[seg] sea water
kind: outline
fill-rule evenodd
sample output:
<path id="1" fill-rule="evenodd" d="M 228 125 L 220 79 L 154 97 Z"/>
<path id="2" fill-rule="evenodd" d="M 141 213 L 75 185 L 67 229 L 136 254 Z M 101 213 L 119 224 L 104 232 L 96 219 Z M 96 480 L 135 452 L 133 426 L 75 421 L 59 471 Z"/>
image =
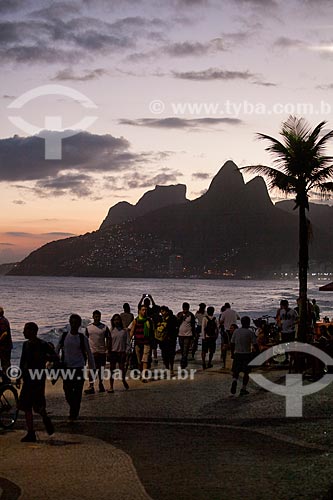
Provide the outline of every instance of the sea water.
<path id="1" fill-rule="evenodd" d="M 274 280 L 261 281 L 249 280 L 227 280 L 108 278 L 60 277 L 36 277 L 0 276 L 0 305 L 4 307 L 6 317 L 10 321 L 14 343 L 13 362 L 19 358 L 23 339 L 22 330 L 26 321 L 35 321 L 39 326 L 39 335 L 46 340 L 56 342 L 63 327 L 67 324 L 70 313 L 79 313 L 86 325 L 91 319 L 93 310 L 97 309 L 102 312 L 102 321 L 109 325 L 112 314 L 122 312 L 122 304 L 128 301 L 134 314 L 142 294 L 151 294 L 157 305 L 167 305 L 175 313 L 179 312 L 184 301 L 189 302 L 192 312 L 197 311 L 199 302 L 205 302 L 207 306 L 214 306 L 217 314 L 226 301 L 241 315 L 248 314 L 252 319 L 264 315 L 275 316 L 281 298 L 288 299 L 291 307 L 295 307 L 298 294 L 298 281 Z M 333 317 L 333 292 L 319 292 L 320 282 L 309 282 L 308 295 L 310 299 L 315 298 L 321 310 L 321 316 Z"/>

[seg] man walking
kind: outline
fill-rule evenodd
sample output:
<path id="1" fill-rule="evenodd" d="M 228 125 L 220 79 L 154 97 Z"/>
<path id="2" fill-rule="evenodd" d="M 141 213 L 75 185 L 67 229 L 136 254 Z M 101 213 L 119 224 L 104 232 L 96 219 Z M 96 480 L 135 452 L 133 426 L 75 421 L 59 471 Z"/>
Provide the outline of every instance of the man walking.
<path id="1" fill-rule="evenodd" d="M 4 313 L 4 309 L 0 305 L 0 357 L 1 367 L 3 374 L 3 381 L 9 381 L 7 374 L 7 372 L 11 365 L 11 351 L 13 346 L 12 343 L 11 333 L 9 321 L 5 318 Z"/>
<path id="2" fill-rule="evenodd" d="M 194 315 L 190 311 L 190 306 L 186 301 L 182 305 L 182 311 L 177 314 L 177 318 L 179 323 L 179 330 L 178 335 L 181 352 L 181 368 L 184 369 L 187 367 L 188 361 L 188 356 L 192 341 L 193 337 L 195 334 L 195 319 Z"/>
<path id="3" fill-rule="evenodd" d="M 230 303 L 226 302 L 224 306 L 224 310 L 220 316 L 220 325 L 222 334 L 221 345 L 221 352 L 222 368 L 226 368 L 227 351 L 230 346 L 231 335 L 230 328 L 232 324 L 237 324 L 237 320 L 239 320 L 239 316 L 237 312 L 231 308 Z"/>
<path id="4" fill-rule="evenodd" d="M 206 368 L 206 354 L 209 353 L 208 368 L 213 367 L 212 362 L 213 357 L 216 349 L 216 340 L 218 336 L 218 327 L 216 319 L 214 315 L 215 308 L 211 306 L 207 308 L 207 315 L 204 316 L 202 320 L 202 366 L 204 371 Z"/>
<path id="5" fill-rule="evenodd" d="M 19 388 L 22 378 L 23 384 L 19 398 L 19 409 L 25 412 L 25 416 L 27 429 L 27 433 L 21 440 L 21 442 L 36 442 L 37 440 L 33 422 L 33 411 L 40 414 L 47 432 L 51 436 L 54 432 L 54 427 L 46 411 L 45 388 L 45 383 L 46 377 L 45 372 L 46 361 L 57 361 L 58 357 L 50 344 L 37 337 L 38 327 L 36 323 L 32 322 L 25 323 L 23 334 L 26 340 L 23 345 L 20 363 L 21 377 L 17 380 L 16 384 Z M 41 377 L 37 379 L 31 377 L 30 370 L 41 372 Z"/>
<path id="6" fill-rule="evenodd" d="M 61 352 L 66 372 L 63 381 L 63 387 L 66 400 L 70 408 L 69 421 L 73 422 L 78 419 L 81 403 L 84 380 L 84 367 L 88 358 L 88 365 L 90 370 L 95 370 L 95 362 L 89 346 L 88 338 L 79 331 L 82 321 L 81 317 L 77 314 L 72 314 L 69 319 L 70 327 L 70 331 L 63 333 L 57 346 L 56 351 L 57 353 Z"/>
<path id="7" fill-rule="evenodd" d="M 147 308 L 145 305 L 141 305 L 138 314 L 137 318 L 133 319 L 132 326 L 130 332 L 130 341 L 134 336 L 134 346 L 138 364 L 139 369 L 141 370 L 142 382 L 146 382 L 148 381 L 146 376 L 147 372 L 149 359 L 151 352 L 151 343 L 154 333 L 154 328 L 152 319 L 147 316 Z"/>
<path id="8" fill-rule="evenodd" d="M 249 380 L 250 367 L 247 365 L 252 359 L 252 346 L 257 354 L 259 352 L 256 337 L 254 332 L 249 328 L 251 320 L 248 316 L 241 317 L 241 328 L 236 329 L 233 334 L 231 340 L 231 356 L 233 359 L 232 371 L 233 379 L 231 386 L 231 394 L 235 395 L 237 388 L 237 383 L 240 373 L 243 372 L 243 384 L 240 392 L 240 396 L 249 394 L 246 388 Z"/>
<path id="9" fill-rule="evenodd" d="M 110 338 L 110 331 L 108 327 L 101 322 L 101 313 L 98 309 L 93 312 L 93 322 L 86 327 L 86 336 L 89 341 L 89 345 L 94 358 L 97 374 L 99 381 L 99 392 L 105 392 L 102 377 L 102 373 L 106 364 L 107 343 Z M 89 382 L 90 380 L 89 388 L 85 390 L 85 394 L 93 394 L 95 393 L 93 377 L 89 372 Z"/>

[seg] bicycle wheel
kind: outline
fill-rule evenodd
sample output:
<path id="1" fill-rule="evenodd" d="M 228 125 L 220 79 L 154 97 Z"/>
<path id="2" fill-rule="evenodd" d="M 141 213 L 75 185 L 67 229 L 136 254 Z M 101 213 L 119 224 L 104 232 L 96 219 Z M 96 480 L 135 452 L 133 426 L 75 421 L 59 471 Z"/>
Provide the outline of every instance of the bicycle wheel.
<path id="1" fill-rule="evenodd" d="M 9 385 L 5 385 L 0 388 L 0 427 L 7 429 L 11 427 L 15 422 L 17 418 L 18 412 L 18 395 L 16 390 L 13 386 Z"/>

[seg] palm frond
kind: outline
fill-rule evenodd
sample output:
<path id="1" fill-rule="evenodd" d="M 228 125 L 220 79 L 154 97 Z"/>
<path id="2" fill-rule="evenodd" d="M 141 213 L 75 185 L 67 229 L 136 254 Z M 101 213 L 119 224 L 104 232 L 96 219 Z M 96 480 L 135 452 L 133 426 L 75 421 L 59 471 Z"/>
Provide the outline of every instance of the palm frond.
<path id="1" fill-rule="evenodd" d="M 309 179 L 309 189 L 311 189 L 322 183 L 324 181 L 332 177 L 333 177 L 333 165 L 330 165 L 330 166 L 319 169 L 314 169 L 314 172 Z"/>
<path id="2" fill-rule="evenodd" d="M 262 165 L 255 165 L 253 166 L 246 166 L 241 168 L 240 170 L 244 170 L 257 175 L 261 175 L 267 178 L 268 188 L 273 188 L 275 187 L 281 190 L 281 191 L 290 193 L 295 191 L 295 187 L 293 182 L 293 178 L 281 171 L 274 168 Z"/>
<path id="3" fill-rule="evenodd" d="M 317 188 L 322 194 L 326 194 L 333 193 L 333 182 L 331 181 L 329 182 L 323 183 L 318 186 Z"/>

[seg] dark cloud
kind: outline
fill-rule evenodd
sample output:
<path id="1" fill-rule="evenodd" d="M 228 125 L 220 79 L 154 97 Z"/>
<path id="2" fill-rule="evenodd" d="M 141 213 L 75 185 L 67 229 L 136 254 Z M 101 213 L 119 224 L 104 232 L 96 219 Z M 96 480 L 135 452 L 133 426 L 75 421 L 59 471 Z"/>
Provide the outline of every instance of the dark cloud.
<path id="1" fill-rule="evenodd" d="M 217 38 L 204 43 L 198 42 L 189 42 L 189 41 L 173 43 L 159 49 L 157 53 L 161 51 L 168 55 L 175 57 L 200 56 L 219 51 L 225 50 L 222 38 Z"/>
<path id="2" fill-rule="evenodd" d="M 256 76 L 248 71 L 233 71 L 221 70 L 217 68 L 210 68 L 206 70 L 197 71 L 179 72 L 174 71 L 172 75 L 176 78 L 197 81 L 224 80 L 237 80 L 235 79 L 247 80 L 252 78 Z"/>
<path id="3" fill-rule="evenodd" d="M 13 202 L 11 203 L 18 205 L 25 205 L 26 203 L 22 200 L 13 200 Z"/>
<path id="4" fill-rule="evenodd" d="M 235 3 L 244 4 L 246 4 L 250 6 L 258 7 L 262 8 L 262 7 L 266 8 L 267 7 L 274 7 L 274 8 L 278 6 L 278 3 L 274 0 L 235 0 Z"/>
<path id="5" fill-rule="evenodd" d="M 16 11 L 20 9 L 24 4 L 24 0 L 0 0 L 0 13 L 8 13 Z"/>
<path id="6" fill-rule="evenodd" d="M 45 140 L 37 136 L 22 138 L 17 136 L 7 139 L 0 140 L 0 182 L 22 182 L 12 186 L 18 189 L 25 191 L 30 195 L 42 197 L 70 195 L 76 198 L 83 197 L 89 197 L 96 200 L 99 195 L 100 178 L 94 174 L 115 174 L 118 178 L 124 171 L 131 177 L 138 166 L 147 168 L 147 165 L 159 162 L 170 156 L 171 152 L 146 152 L 138 154 L 130 152 L 130 143 L 122 137 L 116 138 L 110 135 L 96 135 L 85 132 L 81 132 L 62 141 L 62 160 L 45 160 Z M 25 184 L 24 181 L 34 181 L 34 183 Z M 58 133 L 52 131 L 51 136 Z"/>
<path id="7" fill-rule="evenodd" d="M 102 19 L 84 16 L 67 19 L 60 15 L 62 11 L 61 4 L 55 5 L 31 13 L 32 18 L 28 21 L 5 21 L 0 24 L 0 57 L 6 61 L 27 62 L 64 62 L 81 61 L 90 54 L 98 53 L 105 54 L 121 51 L 128 48 L 133 49 L 139 39 L 149 38 L 152 34 L 157 38 L 158 30 L 165 29 L 165 22 L 156 18 L 150 19 L 142 17 L 129 17 L 120 19 L 113 23 L 106 22 Z M 76 13 L 73 6 L 68 4 L 64 12 L 68 15 Z"/>
<path id="8" fill-rule="evenodd" d="M 223 124 L 237 125 L 242 123 L 241 119 L 231 118 L 204 118 L 190 119 L 174 117 L 170 117 L 162 119 L 152 119 L 146 118 L 134 120 L 120 119 L 119 123 L 123 125 L 127 125 L 143 127 L 163 128 L 174 129 L 192 129 L 197 128 L 204 125 L 212 126 L 216 125 Z"/>
<path id="9" fill-rule="evenodd" d="M 302 41 L 298 39 L 295 39 L 282 36 L 275 40 L 274 45 L 275 47 L 284 48 L 304 48 L 308 46 Z"/>
<path id="10" fill-rule="evenodd" d="M 328 90 L 332 90 L 333 88 L 333 83 L 330 84 L 323 85 L 319 85 L 315 87 L 318 89 L 322 89 L 323 90 L 327 89 Z"/>
<path id="11" fill-rule="evenodd" d="M 61 196 L 69 194 L 78 198 L 91 196 L 93 192 L 94 181 L 93 177 L 85 174 L 60 174 L 58 176 L 40 180 L 36 182 L 35 188 L 38 192 L 39 196 L 43 197 L 54 196 Z"/>
<path id="12" fill-rule="evenodd" d="M 60 232 L 50 232 L 46 233 L 42 233 L 43 236 L 50 237 L 48 236 L 55 237 L 63 237 L 74 236 L 74 233 Z"/>
<path id="13" fill-rule="evenodd" d="M 178 178 L 184 175 L 180 172 L 163 168 L 164 170 L 147 173 L 143 171 L 134 171 L 131 173 L 123 173 L 117 176 L 105 176 L 104 180 L 105 182 L 105 188 L 113 191 L 123 191 L 127 189 L 149 188 L 158 185 L 166 185 L 178 182 Z"/>
<path id="14" fill-rule="evenodd" d="M 178 181 L 178 177 L 183 175 L 179 172 L 171 172 L 169 173 L 163 172 L 152 177 L 148 175 L 140 173 L 140 175 L 134 176 L 128 179 L 127 184 L 130 189 L 147 188 L 158 185 L 163 185 L 172 183 L 176 183 Z"/>
<path id="15" fill-rule="evenodd" d="M 87 81 L 99 78 L 101 76 L 107 73 L 103 68 L 99 68 L 92 70 L 86 70 L 81 74 L 74 74 L 72 68 L 66 68 L 58 72 L 52 79 L 54 81 Z"/>
<path id="16" fill-rule="evenodd" d="M 7 99 L 10 100 L 15 99 L 15 96 L 10 95 L 6 94 L 5 93 L 2 97 L 3 99 Z"/>
<path id="17" fill-rule="evenodd" d="M 24 232 L 18 231 L 10 231 L 12 232 L 8 232 L 4 233 L 8 236 L 15 237 L 22 237 L 31 236 L 31 233 Z"/>
<path id="18" fill-rule="evenodd" d="M 272 82 L 268 82 L 257 80 L 252 82 L 254 83 L 253 84 L 266 87 L 276 87 L 277 85 L 277 84 Z"/>
<path id="19" fill-rule="evenodd" d="M 38 136 L 24 137 L 16 136 L 0 140 L 0 181 L 16 181 L 39 180 L 57 176 L 62 171 L 74 170 L 78 169 L 82 172 L 98 172 L 117 171 L 129 168 L 137 163 L 149 162 L 153 156 L 147 153 L 141 155 L 130 152 L 130 144 L 124 137 L 118 138 L 108 135 L 97 135 L 86 132 L 81 132 L 62 140 L 62 160 L 45 160 L 45 140 Z M 50 138 L 59 136 L 59 132 L 50 132 Z"/>
<path id="20" fill-rule="evenodd" d="M 80 7 L 80 3 L 73 1 L 70 2 L 72 3 L 64 2 L 53 3 L 47 7 L 37 10 L 32 11 L 29 15 L 33 18 L 41 18 L 49 20 L 50 19 L 62 19 L 69 15 L 75 15 Z"/>
<path id="21" fill-rule="evenodd" d="M 211 176 L 210 174 L 201 172 L 196 172 L 192 174 L 192 179 L 206 180 L 210 178 Z"/>
<path id="22" fill-rule="evenodd" d="M 11 237 L 15 237 L 22 238 L 20 237 L 36 238 L 40 239 L 42 237 L 64 237 L 71 236 L 75 235 L 73 233 L 59 232 L 40 233 L 40 234 L 35 233 L 12 231 L 13 232 L 9 232 L 3 233 L 6 235 Z"/>

